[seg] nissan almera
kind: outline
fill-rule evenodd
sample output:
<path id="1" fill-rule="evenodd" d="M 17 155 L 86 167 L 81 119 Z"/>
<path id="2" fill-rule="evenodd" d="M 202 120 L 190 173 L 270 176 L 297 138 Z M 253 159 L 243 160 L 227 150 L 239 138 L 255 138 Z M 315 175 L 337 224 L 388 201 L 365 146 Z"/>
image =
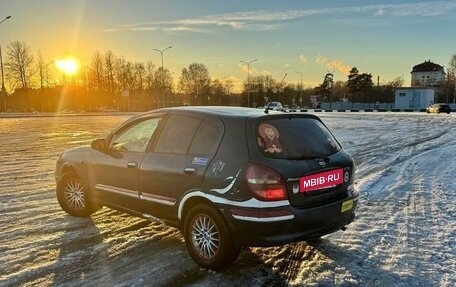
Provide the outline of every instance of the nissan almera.
<path id="1" fill-rule="evenodd" d="M 56 165 L 57 199 L 63 210 L 74 216 L 87 217 L 105 206 L 153 221 L 157 221 L 180 229 L 184 237 L 189 254 L 201 267 L 217 270 L 235 261 L 239 254 L 241 246 L 273 246 L 310 239 L 314 239 L 341 229 L 354 220 L 358 197 L 354 187 L 355 164 L 321 120 L 315 115 L 300 113 L 286 113 L 235 107 L 177 107 L 160 109 L 134 116 L 116 128 L 104 138 L 96 139 L 89 145 L 65 151 L 59 158 Z"/>

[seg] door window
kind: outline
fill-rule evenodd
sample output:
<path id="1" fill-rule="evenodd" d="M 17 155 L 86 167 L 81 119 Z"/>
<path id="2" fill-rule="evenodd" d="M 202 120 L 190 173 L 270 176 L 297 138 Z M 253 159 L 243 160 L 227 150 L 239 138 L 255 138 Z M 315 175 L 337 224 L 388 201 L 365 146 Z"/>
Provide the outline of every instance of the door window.
<path id="1" fill-rule="evenodd" d="M 151 138 L 159 123 L 162 118 L 150 118 L 135 123 L 127 128 L 118 133 L 114 134 L 110 145 L 110 149 L 116 151 L 145 152 L 147 148 Z"/>
<path id="2" fill-rule="evenodd" d="M 162 131 L 158 140 L 155 148 L 155 152 L 160 153 L 187 154 L 189 150 L 191 144 L 196 131 L 201 123 L 201 119 L 197 117 L 190 116 L 184 115 L 177 115 L 175 114 L 170 116 L 165 125 Z"/>
<path id="3" fill-rule="evenodd" d="M 190 149 L 189 153 L 195 155 L 206 155 L 210 153 L 217 142 L 219 135 L 219 130 L 217 126 L 209 122 L 210 121 L 203 120 L 197 131 L 192 143 Z"/>
<path id="4" fill-rule="evenodd" d="M 166 124 L 158 140 L 155 148 L 155 152 L 162 153 L 184 154 L 199 155 L 206 155 L 210 153 L 217 142 L 219 135 L 219 130 L 217 126 L 210 122 L 197 117 L 184 115 L 171 115 Z"/>

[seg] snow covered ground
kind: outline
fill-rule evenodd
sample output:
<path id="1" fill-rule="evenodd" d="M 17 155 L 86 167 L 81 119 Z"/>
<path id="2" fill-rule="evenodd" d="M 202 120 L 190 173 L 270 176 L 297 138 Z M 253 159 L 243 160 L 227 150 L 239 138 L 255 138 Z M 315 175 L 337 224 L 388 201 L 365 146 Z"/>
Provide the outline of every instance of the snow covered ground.
<path id="1" fill-rule="evenodd" d="M 357 166 L 357 188 L 361 194 L 356 220 L 347 229 L 327 236 L 317 242 L 308 243 L 304 242 L 271 248 L 245 248 L 234 265 L 218 273 L 198 268 L 188 255 L 181 235 L 176 229 L 153 223 L 105 208 L 94 214 L 91 219 L 73 218 L 60 209 L 55 196 L 54 167 L 58 154 L 65 149 L 90 142 L 94 138 L 103 136 L 114 126 L 126 119 L 129 115 L 0 118 L 0 286 L 275 286 L 456 286 L 456 115 L 428 115 L 424 113 L 318 113 L 347 151 L 351 153 Z"/>

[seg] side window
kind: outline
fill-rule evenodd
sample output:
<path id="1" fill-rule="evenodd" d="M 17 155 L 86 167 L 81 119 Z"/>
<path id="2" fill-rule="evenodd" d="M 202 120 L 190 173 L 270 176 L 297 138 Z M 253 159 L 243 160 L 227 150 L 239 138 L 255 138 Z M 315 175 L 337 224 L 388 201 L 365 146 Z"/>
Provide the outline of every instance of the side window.
<path id="1" fill-rule="evenodd" d="M 187 154 L 190 146 L 197 130 L 200 124 L 201 120 L 200 118 L 191 116 L 183 115 L 171 115 L 167 121 L 162 131 L 158 140 L 155 148 L 155 152 L 160 153 L 164 153 Z"/>
<path id="2" fill-rule="evenodd" d="M 126 129 L 121 131 L 119 134 L 115 134 L 112 139 L 110 145 L 110 150 L 120 151 L 145 152 L 148 146 L 150 140 L 161 119 L 162 118 L 151 118 L 135 123 Z"/>
<path id="3" fill-rule="evenodd" d="M 191 145 L 189 152 L 190 154 L 199 155 L 207 155 L 212 149 L 216 143 L 219 136 L 219 130 L 217 126 L 205 120 L 201 124 L 197 131 L 194 139 Z"/>

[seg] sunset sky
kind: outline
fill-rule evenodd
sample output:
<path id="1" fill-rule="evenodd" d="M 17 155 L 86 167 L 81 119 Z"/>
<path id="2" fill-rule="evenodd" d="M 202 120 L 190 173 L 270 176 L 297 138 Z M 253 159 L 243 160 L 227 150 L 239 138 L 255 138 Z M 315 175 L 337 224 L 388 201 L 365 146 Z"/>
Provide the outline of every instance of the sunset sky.
<path id="1" fill-rule="evenodd" d="M 132 1 L 109 0 L 66 0 L 52 1 L 0 0 L 0 20 L 11 14 L 12 18 L 0 24 L 0 42 L 4 51 L 7 44 L 15 40 L 24 41 L 35 54 L 39 51 L 49 61 L 70 55 L 78 59 L 82 65 L 89 65 L 92 54 L 97 50 L 103 53 L 109 50 L 133 62 L 154 62 L 157 66 L 161 65 L 160 53 L 153 50 L 174 46 L 164 53 L 164 66 L 170 70 L 177 80 L 182 69 L 195 62 L 205 64 L 212 78 L 231 79 L 237 84 L 246 78 L 246 67 L 238 61 L 259 60 L 251 64 L 250 74 L 269 74 L 278 81 L 287 73 L 286 82 L 299 83 L 301 71 L 306 87 L 318 85 L 328 71 L 334 72 L 335 80 L 347 80 L 346 74 L 354 65 L 362 72 L 371 73 L 375 81 L 379 75 L 381 83 L 403 76 L 406 85 L 410 84 L 410 72 L 413 66 L 427 60 L 446 66 L 452 54 L 456 52 L 456 1 L 318 1 L 300 0 L 295 1 L 233 0 L 229 1 L 201 0 Z"/>

